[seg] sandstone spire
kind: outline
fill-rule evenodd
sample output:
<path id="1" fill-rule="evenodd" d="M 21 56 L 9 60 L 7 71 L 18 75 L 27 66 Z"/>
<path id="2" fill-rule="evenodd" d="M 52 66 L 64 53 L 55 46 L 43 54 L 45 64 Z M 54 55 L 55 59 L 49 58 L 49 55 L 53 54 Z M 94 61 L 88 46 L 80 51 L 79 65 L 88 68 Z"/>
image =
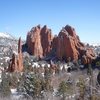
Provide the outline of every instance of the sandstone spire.
<path id="1" fill-rule="evenodd" d="M 18 56 L 17 65 L 18 63 L 17 67 L 18 65 L 17 69 L 18 71 L 22 71 L 23 69 L 23 63 L 22 50 L 22 45 L 21 36 L 18 41 Z"/>
<path id="2" fill-rule="evenodd" d="M 23 63 L 22 50 L 21 38 L 19 38 L 18 43 L 18 55 L 13 54 L 12 57 L 9 62 L 8 71 L 10 72 L 19 71 L 19 72 L 23 71 Z"/>

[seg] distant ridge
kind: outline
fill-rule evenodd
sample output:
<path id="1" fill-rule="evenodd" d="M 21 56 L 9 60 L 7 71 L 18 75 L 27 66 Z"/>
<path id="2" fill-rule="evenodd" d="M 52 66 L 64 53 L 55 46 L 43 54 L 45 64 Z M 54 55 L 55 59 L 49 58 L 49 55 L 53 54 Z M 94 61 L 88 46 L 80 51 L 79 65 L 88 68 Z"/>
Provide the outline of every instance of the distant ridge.
<path id="1" fill-rule="evenodd" d="M 5 38 L 12 39 L 16 40 L 16 38 L 10 34 L 6 32 L 5 33 L 1 32 L 0 33 L 0 38 Z"/>

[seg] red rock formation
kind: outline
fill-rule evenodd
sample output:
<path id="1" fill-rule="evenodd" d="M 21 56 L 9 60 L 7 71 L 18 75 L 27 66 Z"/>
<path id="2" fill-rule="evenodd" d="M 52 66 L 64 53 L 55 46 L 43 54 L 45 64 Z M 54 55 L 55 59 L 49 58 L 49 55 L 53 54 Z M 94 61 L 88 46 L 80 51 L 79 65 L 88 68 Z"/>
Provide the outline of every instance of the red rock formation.
<path id="1" fill-rule="evenodd" d="M 59 36 L 55 35 L 52 42 L 51 47 L 54 49 L 58 48 L 57 47 L 58 41 L 58 37 Z"/>
<path id="2" fill-rule="evenodd" d="M 19 38 L 18 45 L 18 53 L 17 66 L 17 70 L 19 71 L 23 71 L 23 63 L 22 50 L 22 43 L 21 38 Z"/>
<path id="3" fill-rule="evenodd" d="M 71 31 L 74 30 L 68 26 L 66 26 L 66 27 L 62 29 L 58 36 L 58 40 L 57 49 L 56 48 L 57 52 L 57 57 L 62 60 L 63 59 L 67 60 L 67 58 L 71 57 L 73 59 L 78 59 L 79 53 L 76 48 L 75 45 L 76 47 L 75 42 L 76 40 L 77 42 L 76 37 L 75 31 Z"/>
<path id="4" fill-rule="evenodd" d="M 51 30 L 46 27 L 48 26 L 44 26 L 42 29 L 39 25 L 37 27 L 33 27 L 29 33 L 28 31 L 27 39 L 26 43 L 28 47 L 28 51 L 29 53 L 38 57 L 40 57 L 47 56 L 50 52 L 51 50 L 55 49 L 56 51 L 56 57 L 61 60 L 67 60 L 70 56 L 71 58 L 71 60 L 79 60 L 77 59 L 82 58 L 84 63 L 89 63 L 93 58 L 94 60 L 95 56 L 93 52 L 93 50 L 88 49 L 80 40 L 78 36 L 76 34 L 75 29 L 68 25 L 67 25 L 60 31 L 59 35 L 53 38 Z"/>
<path id="5" fill-rule="evenodd" d="M 56 57 L 61 60 L 66 60 L 66 62 L 68 58 L 71 58 L 71 60 L 75 60 L 75 61 L 79 59 L 80 57 L 85 65 L 86 64 L 92 62 L 93 59 L 95 59 L 95 55 L 92 49 L 87 47 L 81 42 L 79 38 L 76 34 L 75 29 L 68 25 L 63 28 L 60 32 L 59 35 L 53 38 L 51 30 L 46 27 L 48 26 L 44 26 L 42 29 L 39 24 L 38 26 L 32 28 L 30 32 L 28 32 L 26 44 L 27 44 L 28 50 L 29 53 L 36 56 L 37 57 L 42 58 L 43 56 L 47 56 L 50 52 L 51 50 L 55 49 L 56 53 Z M 22 49 L 21 38 L 19 38 L 18 45 L 18 56 L 15 56 L 15 54 L 12 55 L 12 58 L 9 63 L 9 68 L 7 69 L 11 72 L 18 71 L 23 71 L 23 66 Z"/>
<path id="6" fill-rule="evenodd" d="M 21 38 L 19 38 L 18 45 L 18 55 L 13 54 L 12 57 L 12 58 L 9 63 L 8 70 L 10 72 L 19 71 L 19 72 L 23 71 L 23 63 L 22 50 Z"/>
<path id="7" fill-rule="evenodd" d="M 90 48 L 88 48 L 85 53 L 82 57 L 82 60 L 84 64 L 86 64 L 91 63 L 94 58 L 95 60 L 95 56 L 93 50 Z"/>
<path id="8" fill-rule="evenodd" d="M 28 32 L 27 38 L 27 42 L 26 43 L 28 47 L 28 52 L 31 54 L 41 58 L 42 56 L 46 56 L 50 51 L 51 49 L 51 45 L 52 37 L 51 30 L 46 27 L 48 26 L 44 26 L 42 29 L 39 25 L 37 27 L 33 27 L 29 33 Z"/>
<path id="9" fill-rule="evenodd" d="M 40 34 L 41 30 L 40 26 L 36 26 L 38 27 L 33 27 L 29 33 L 28 32 L 27 39 L 27 43 L 26 41 L 28 48 L 28 52 L 33 55 L 37 57 L 42 57 L 43 55 L 43 50 L 41 44 L 41 38 Z"/>
<path id="10" fill-rule="evenodd" d="M 43 50 L 43 56 L 46 56 L 49 52 L 50 54 L 51 48 L 51 43 L 53 38 L 51 30 L 47 28 L 46 24 L 41 30 L 41 34 L 40 32 L 41 38 L 41 43 Z"/>
<path id="11" fill-rule="evenodd" d="M 55 45 L 56 46 L 56 50 L 57 54 L 56 52 L 57 57 L 61 60 L 64 60 L 62 59 L 67 60 L 70 56 L 71 58 L 71 60 L 79 60 L 77 59 L 81 58 L 85 59 L 83 61 L 84 63 L 88 63 L 92 61 L 91 60 L 95 58 L 95 53 L 94 55 L 93 50 L 86 48 L 84 44 L 82 43 L 81 42 L 79 38 L 76 34 L 75 29 L 68 25 L 64 27 L 61 31 L 56 39 L 52 41 L 56 41 L 54 42 L 53 43 L 53 49 Z"/>

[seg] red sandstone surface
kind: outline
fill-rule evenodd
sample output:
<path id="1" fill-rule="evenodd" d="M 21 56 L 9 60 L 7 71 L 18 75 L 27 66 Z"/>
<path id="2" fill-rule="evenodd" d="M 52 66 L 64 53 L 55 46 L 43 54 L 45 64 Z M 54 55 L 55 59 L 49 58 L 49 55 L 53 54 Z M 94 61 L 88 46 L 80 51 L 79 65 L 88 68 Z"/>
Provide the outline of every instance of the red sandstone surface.
<path id="1" fill-rule="evenodd" d="M 42 28 L 41 29 L 40 25 L 37 26 L 32 28 L 30 32 L 28 32 L 26 43 L 28 47 L 28 51 L 29 53 L 38 57 L 40 57 L 47 56 L 51 51 L 51 50 L 55 49 L 56 51 L 56 56 L 59 60 L 63 60 L 63 59 L 67 61 L 67 60 L 70 56 L 71 60 L 78 60 L 79 58 L 83 58 L 82 59 L 84 63 L 85 64 L 91 62 L 94 58 L 95 60 L 95 55 L 92 49 L 91 48 L 87 48 L 80 40 L 76 33 L 75 29 L 72 27 L 68 25 L 67 25 L 63 28 L 62 29 L 59 33 L 58 36 L 54 37 L 53 38 L 52 31 L 49 29 L 48 29 L 46 25 Z"/>
<path id="2" fill-rule="evenodd" d="M 8 70 L 10 72 L 19 71 L 19 72 L 23 71 L 23 63 L 22 50 L 21 38 L 19 38 L 18 43 L 18 55 L 13 54 L 12 57 L 12 58 L 9 63 Z"/>
<path id="3" fill-rule="evenodd" d="M 32 28 L 30 32 L 28 32 L 26 43 L 28 48 L 28 51 L 30 54 L 40 58 L 45 57 L 53 50 L 55 50 L 55 55 L 58 59 L 62 61 L 63 60 L 68 61 L 69 58 L 71 58 L 71 60 L 77 61 L 78 59 L 82 59 L 83 63 L 86 64 L 91 63 L 94 58 L 95 60 L 95 55 L 92 49 L 88 47 L 87 47 L 81 42 L 79 38 L 76 34 L 76 32 L 74 28 L 68 25 L 67 25 L 64 27 L 62 29 L 59 33 L 58 36 L 53 37 L 51 29 L 48 29 L 46 25 L 45 26 L 41 28 L 39 24 L 38 26 Z M 17 71 L 21 71 L 19 72 L 23 71 L 23 64 L 22 49 L 21 38 L 19 38 L 18 45 L 18 55 L 13 54 L 12 57 L 12 58 L 9 63 L 8 71 L 12 72 Z"/>

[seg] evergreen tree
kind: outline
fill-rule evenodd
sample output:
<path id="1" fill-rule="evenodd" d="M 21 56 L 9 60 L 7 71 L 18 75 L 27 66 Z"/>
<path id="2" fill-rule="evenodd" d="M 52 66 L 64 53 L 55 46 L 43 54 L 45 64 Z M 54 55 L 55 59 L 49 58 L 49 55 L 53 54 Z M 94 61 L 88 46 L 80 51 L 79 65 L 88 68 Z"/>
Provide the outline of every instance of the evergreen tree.
<path id="1" fill-rule="evenodd" d="M 2 98 L 9 97 L 10 97 L 11 92 L 9 84 L 9 78 L 10 80 L 9 75 L 9 73 L 3 72 L 2 73 L 2 81 L 0 85 L 0 94 Z"/>
<path id="2" fill-rule="evenodd" d="M 35 99 L 35 98 L 39 98 L 43 95 L 41 94 L 42 88 L 42 84 L 40 78 L 36 76 L 33 72 L 29 72 L 31 73 L 24 73 L 22 77 L 23 77 L 21 81 L 20 80 L 20 84 L 18 90 L 18 91 L 24 94 L 24 95 Z"/>
<path id="3" fill-rule="evenodd" d="M 50 71 L 48 67 L 46 65 L 44 68 L 44 78 L 46 79 L 50 78 Z"/>
<path id="4" fill-rule="evenodd" d="M 19 75 L 18 74 L 20 73 L 14 72 L 12 73 L 10 73 L 9 78 L 9 84 L 12 88 L 16 88 L 18 85 L 18 81 Z"/>
<path id="5" fill-rule="evenodd" d="M 100 86 L 100 70 L 97 77 L 97 80 Z"/>
<path id="6" fill-rule="evenodd" d="M 95 94 L 93 93 L 94 82 L 93 82 L 93 70 L 91 64 L 88 65 L 88 74 L 90 79 L 90 98 L 92 98 L 92 95 Z M 93 96 L 94 97 L 94 96 Z M 92 100 L 92 99 L 91 99 Z"/>
<path id="7" fill-rule="evenodd" d="M 62 100 L 66 100 L 66 96 L 70 94 L 72 90 L 72 87 L 70 83 L 63 81 L 59 84 L 59 86 L 57 94 L 58 96 L 62 96 Z"/>
<path id="8" fill-rule="evenodd" d="M 78 81 L 77 86 L 79 87 L 79 91 L 80 95 L 79 96 L 79 100 L 84 100 L 85 92 L 86 88 L 84 79 L 82 78 L 84 77 L 80 77 L 79 79 L 79 83 Z"/>
<path id="9" fill-rule="evenodd" d="M 45 86 L 44 90 L 48 92 L 48 91 L 51 92 L 53 91 L 53 87 L 51 85 L 51 79 L 45 79 Z"/>

